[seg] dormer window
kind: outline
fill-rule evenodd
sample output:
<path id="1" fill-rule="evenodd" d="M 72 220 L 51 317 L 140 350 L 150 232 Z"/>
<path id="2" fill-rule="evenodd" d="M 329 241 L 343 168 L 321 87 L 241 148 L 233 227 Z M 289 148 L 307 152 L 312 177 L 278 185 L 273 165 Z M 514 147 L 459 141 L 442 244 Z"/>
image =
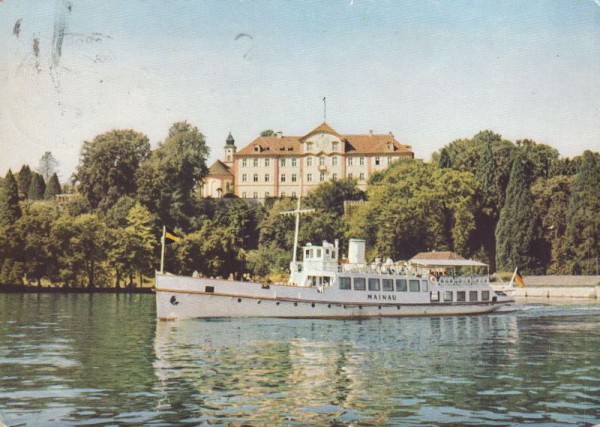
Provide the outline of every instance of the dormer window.
<path id="1" fill-rule="evenodd" d="M 307 142 L 306 145 L 306 149 L 307 151 L 311 151 L 312 149 L 312 142 Z"/>
<path id="2" fill-rule="evenodd" d="M 390 142 L 388 142 L 387 144 L 387 148 L 390 152 L 393 148 L 393 144 Z"/>
<path id="3" fill-rule="evenodd" d="M 254 147 L 254 151 L 256 152 L 260 152 L 261 151 L 261 147 L 257 145 Z"/>
<path id="4" fill-rule="evenodd" d="M 338 149 L 338 143 L 337 141 L 333 141 L 332 144 L 332 151 L 337 151 Z"/>

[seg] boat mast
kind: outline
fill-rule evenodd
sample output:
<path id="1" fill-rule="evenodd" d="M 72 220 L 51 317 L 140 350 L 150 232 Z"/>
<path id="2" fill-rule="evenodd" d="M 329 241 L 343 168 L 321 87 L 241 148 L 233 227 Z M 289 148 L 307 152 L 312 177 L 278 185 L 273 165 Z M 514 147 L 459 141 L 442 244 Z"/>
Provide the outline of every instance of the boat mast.
<path id="1" fill-rule="evenodd" d="M 295 226 L 294 239 L 293 256 L 291 265 L 293 272 L 297 264 L 297 253 L 299 230 L 300 214 L 305 213 L 310 213 L 315 211 L 315 209 L 300 209 L 301 205 L 301 194 L 302 188 L 300 185 L 297 202 L 297 206 L 296 210 L 292 211 L 284 211 L 279 214 L 286 215 L 295 214 Z"/>

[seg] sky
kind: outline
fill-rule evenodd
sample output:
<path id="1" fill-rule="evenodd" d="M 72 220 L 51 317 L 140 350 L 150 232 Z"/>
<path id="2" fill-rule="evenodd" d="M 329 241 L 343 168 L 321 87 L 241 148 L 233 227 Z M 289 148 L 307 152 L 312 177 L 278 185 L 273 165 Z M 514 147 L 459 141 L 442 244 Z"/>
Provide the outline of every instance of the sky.
<path id="1" fill-rule="evenodd" d="M 153 148 L 165 138 L 172 123 L 185 120 L 199 128 L 211 149 L 210 162 L 222 157 L 226 137 L 231 131 L 240 150 L 265 129 L 281 131 L 286 135 L 304 135 L 324 120 L 323 97 L 327 98 L 327 122 L 341 134 L 392 132 L 400 142 L 411 146 L 417 158 L 428 160 L 433 152 L 456 139 L 470 137 L 488 128 L 513 141 L 527 138 L 556 147 L 562 156 L 573 157 L 588 149 L 600 152 L 600 0 L 544 1 L 447 1 L 443 0 L 401 1 L 333 0 L 325 1 L 153 0 L 0 0 L 0 176 L 27 163 L 35 169 L 45 151 L 51 151 L 58 161 L 61 180 L 66 181 L 77 167 L 82 143 L 112 129 L 134 129 L 148 135 Z"/>

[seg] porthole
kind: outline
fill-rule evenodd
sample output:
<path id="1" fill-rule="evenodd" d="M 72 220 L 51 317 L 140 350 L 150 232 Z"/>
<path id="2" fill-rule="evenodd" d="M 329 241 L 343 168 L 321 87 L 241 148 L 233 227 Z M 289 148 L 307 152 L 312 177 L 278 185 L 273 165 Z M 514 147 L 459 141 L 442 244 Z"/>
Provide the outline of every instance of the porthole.
<path id="1" fill-rule="evenodd" d="M 362 305 L 359 305 L 358 308 L 361 309 L 362 309 Z"/>
<path id="2" fill-rule="evenodd" d="M 297 306 L 299 304 L 296 302 L 294 302 L 294 306 Z"/>
<path id="3" fill-rule="evenodd" d="M 382 307 L 380 306 L 378 306 L 378 308 L 380 311 Z"/>
<path id="4" fill-rule="evenodd" d="M 400 305 L 397 305 L 397 310 L 400 310 Z"/>
<path id="5" fill-rule="evenodd" d="M 258 300 L 257 304 L 261 304 L 261 300 Z"/>
<path id="6" fill-rule="evenodd" d="M 331 308 L 331 304 L 328 304 L 328 308 Z"/>
<path id="7" fill-rule="evenodd" d="M 241 301 L 241 298 L 238 298 L 237 302 L 240 303 L 241 303 L 242 299 Z"/>
<path id="8" fill-rule="evenodd" d="M 314 308 L 315 307 L 315 303 L 312 303 L 311 306 L 312 307 Z"/>
<path id="9" fill-rule="evenodd" d="M 280 305 L 280 302 L 276 302 L 276 305 Z"/>

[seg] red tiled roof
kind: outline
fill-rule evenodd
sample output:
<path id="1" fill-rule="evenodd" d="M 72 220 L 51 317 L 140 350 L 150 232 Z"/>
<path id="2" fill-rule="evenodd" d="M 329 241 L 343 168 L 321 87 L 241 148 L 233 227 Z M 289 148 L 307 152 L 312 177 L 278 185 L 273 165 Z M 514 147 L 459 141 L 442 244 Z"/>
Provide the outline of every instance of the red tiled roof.
<path id="1" fill-rule="evenodd" d="M 319 126 L 304 136 L 281 136 L 259 137 L 235 154 L 236 157 L 245 156 L 259 156 L 268 157 L 277 156 L 302 155 L 302 141 L 306 140 L 310 136 L 319 133 L 327 133 L 337 136 L 341 141 L 345 143 L 344 153 L 354 155 L 365 154 L 400 155 L 413 157 L 413 153 L 410 146 L 399 143 L 392 134 L 340 135 L 325 123 Z M 388 143 L 392 144 L 388 149 Z"/>

